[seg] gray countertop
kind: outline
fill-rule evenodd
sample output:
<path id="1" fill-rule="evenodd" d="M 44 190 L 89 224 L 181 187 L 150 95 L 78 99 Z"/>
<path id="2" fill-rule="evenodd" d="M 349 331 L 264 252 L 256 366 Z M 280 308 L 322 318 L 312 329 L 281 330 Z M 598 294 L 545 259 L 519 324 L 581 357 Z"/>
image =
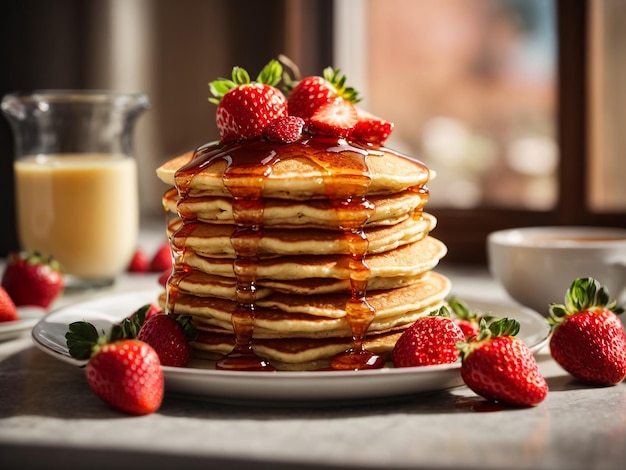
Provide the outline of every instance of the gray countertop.
<path id="1" fill-rule="evenodd" d="M 394 399 L 359 403 L 269 405 L 257 403 L 225 403 L 190 395 L 167 393 L 160 411 L 147 416 L 131 418 L 108 407 L 90 392 L 81 368 L 62 362 L 34 347 L 28 331 L 18 338 L 0 343 L 0 465 L 3 469 L 22 468 L 156 468 L 386 468 L 465 468 L 626 469 L 626 382 L 612 387 L 589 387 L 570 378 L 551 358 L 546 347 L 535 355 L 551 389 L 545 401 L 535 408 L 490 410 L 466 387 Z M 437 269 L 452 278 L 454 294 L 514 305 L 484 269 Z M 155 275 L 134 275 L 121 278 L 110 294 L 155 286 Z M 66 295 L 58 306 L 82 299 Z"/>

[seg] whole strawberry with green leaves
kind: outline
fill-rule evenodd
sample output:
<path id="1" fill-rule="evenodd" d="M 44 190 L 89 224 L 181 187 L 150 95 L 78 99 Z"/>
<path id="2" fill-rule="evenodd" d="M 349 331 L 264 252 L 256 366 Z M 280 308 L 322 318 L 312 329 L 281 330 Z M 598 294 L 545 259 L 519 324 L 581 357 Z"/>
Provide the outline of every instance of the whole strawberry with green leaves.
<path id="1" fill-rule="evenodd" d="M 216 122 L 221 137 L 221 141 L 226 143 L 241 140 L 251 140 L 261 138 L 269 124 L 287 113 L 287 102 L 285 96 L 276 86 L 280 81 L 282 74 L 282 65 L 276 60 L 271 60 L 262 70 L 255 81 L 251 81 L 248 71 L 240 67 L 233 67 L 231 79 L 220 78 L 209 83 L 209 88 L 213 97 L 208 100 L 217 105 Z"/>
<path id="2" fill-rule="evenodd" d="M 65 284 L 60 265 L 52 256 L 44 256 L 38 252 L 14 252 L 9 254 L 6 267 L 2 276 L 2 285 L 10 296 L 16 306 L 36 306 L 46 309 L 64 292 Z"/>
<path id="3" fill-rule="evenodd" d="M 623 381 L 626 376 L 626 334 L 617 314 L 622 313 L 623 309 L 617 306 L 615 301 L 610 302 L 609 290 L 592 277 L 575 279 L 565 294 L 564 304 L 551 304 L 548 322 L 552 328 L 552 334 L 550 340 L 550 351 L 554 360 L 570 374 L 583 382 L 599 385 L 612 385 Z"/>
<path id="4" fill-rule="evenodd" d="M 483 318 L 480 322 L 480 333 L 473 341 L 456 343 L 462 356 L 461 375 L 465 383 L 472 391 L 486 399 L 516 406 L 533 406 L 543 401 L 548 394 L 548 386 L 538 367 L 532 352 L 524 342 L 516 336 L 520 328 L 520 324 L 516 319 L 503 318 L 492 320 L 489 324 Z"/>
<path id="5" fill-rule="evenodd" d="M 140 415 L 154 412 L 160 407 L 164 393 L 164 379 L 161 365 L 183 366 L 189 359 L 189 348 L 186 336 L 183 332 L 191 334 L 195 333 L 195 328 L 188 324 L 185 328 L 172 318 L 164 314 L 152 304 L 147 304 L 113 326 L 108 333 L 99 333 L 91 323 L 80 320 L 69 325 L 69 330 L 65 336 L 70 356 L 80 360 L 88 360 L 86 371 L 87 382 L 94 393 L 105 402 L 115 408 L 130 414 Z M 142 333 L 146 325 L 151 325 L 146 333 Z M 154 339 L 154 346 L 150 344 Z"/>
<path id="6" fill-rule="evenodd" d="M 65 334 L 70 356 L 80 360 L 88 360 L 85 370 L 87 382 L 95 395 L 114 408 L 132 415 L 144 415 L 160 409 L 164 394 L 164 379 L 158 355 L 152 347 L 146 343 L 135 339 L 118 338 L 99 333 L 92 323 L 81 321 L 69 324 L 69 331 Z"/>

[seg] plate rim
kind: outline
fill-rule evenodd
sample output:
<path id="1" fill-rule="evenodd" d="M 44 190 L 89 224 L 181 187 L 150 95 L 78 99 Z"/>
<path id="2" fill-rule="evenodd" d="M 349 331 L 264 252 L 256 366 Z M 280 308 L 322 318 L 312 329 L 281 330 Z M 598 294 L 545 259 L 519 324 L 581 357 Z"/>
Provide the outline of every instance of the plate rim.
<path id="1" fill-rule="evenodd" d="M 258 371 L 224 371 L 207 368 L 191 367 L 182 368 L 162 366 L 165 379 L 166 390 L 170 388 L 177 392 L 206 395 L 208 397 L 225 397 L 223 392 L 215 393 L 215 389 L 234 387 L 242 382 L 253 380 L 262 385 L 261 390 L 236 391 L 235 398 L 267 400 L 263 395 L 284 383 L 299 384 L 313 381 L 328 383 L 363 381 L 405 380 L 410 378 L 417 379 L 432 376 L 458 375 L 459 381 L 461 362 L 454 363 L 402 368 L 386 367 L 378 369 L 355 371 L 275 371 L 270 373 Z M 83 368 L 87 362 L 74 359 L 66 352 L 52 348 L 42 340 L 40 331 L 42 327 L 65 314 L 69 315 L 73 309 L 100 303 L 111 303 L 115 299 L 122 299 L 127 297 L 147 299 L 156 298 L 157 289 L 153 288 L 127 292 L 115 293 L 75 302 L 53 310 L 39 320 L 32 329 L 31 334 L 32 341 L 40 350 L 63 362 Z M 507 315 L 514 318 L 523 315 L 537 323 L 537 329 L 541 320 L 545 325 L 545 332 L 538 331 L 539 339 L 532 344 L 527 344 L 533 353 L 539 351 L 549 340 L 550 329 L 544 317 L 532 310 L 525 307 L 494 301 L 463 296 L 463 300 L 472 308 L 481 310 L 488 305 L 490 309 L 510 309 L 512 313 Z M 279 394 L 274 398 L 290 401 L 295 398 L 289 396 L 288 390 L 279 390 Z M 314 401 L 332 399 L 332 389 Z M 430 390 L 443 390 L 464 384 L 460 383 Z M 425 391 L 416 386 L 416 393 Z M 371 398 L 380 398 L 375 392 Z M 391 390 L 388 396 L 395 396 Z M 208 385 L 208 391 L 203 390 Z M 90 320 L 88 314 L 85 319 Z M 308 396 L 307 401 L 313 399 Z"/>

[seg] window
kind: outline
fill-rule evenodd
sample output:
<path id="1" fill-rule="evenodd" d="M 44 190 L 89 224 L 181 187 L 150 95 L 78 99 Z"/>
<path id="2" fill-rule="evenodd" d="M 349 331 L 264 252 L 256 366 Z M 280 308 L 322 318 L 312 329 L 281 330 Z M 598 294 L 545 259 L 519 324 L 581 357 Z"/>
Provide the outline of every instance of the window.
<path id="1" fill-rule="evenodd" d="M 435 234 L 451 248 L 446 262 L 485 262 L 485 239 L 489 232 L 505 227 L 535 225 L 626 225 L 626 192 L 620 188 L 626 176 L 625 133 L 618 128 L 626 111 L 626 93 L 615 85 L 626 78 L 626 67 L 620 59 L 626 50 L 626 35 L 620 26 L 626 18 L 626 6 L 618 0 L 570 2 L 559 0 L 375 0 L 358 2 L 336 0 L 335 30 L 336 52 L 334 63 L 357 80 L 367 99 L 364 104 L 368 109 L 397 123 L 388 145 L 418 158 L 438 173 L 430 185 L 431 197 L 427 209 L 440 219 Z"/>

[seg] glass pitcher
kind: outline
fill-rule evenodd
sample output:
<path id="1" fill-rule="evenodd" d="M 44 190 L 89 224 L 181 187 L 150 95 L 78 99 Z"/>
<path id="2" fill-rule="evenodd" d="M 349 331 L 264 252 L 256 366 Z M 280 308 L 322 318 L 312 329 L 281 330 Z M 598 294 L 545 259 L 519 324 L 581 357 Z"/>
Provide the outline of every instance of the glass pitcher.
<path id="1" fill-rule="evenodd" d="M 88 287 L 109 285 L 127 268 L 136 247 L 139 227 L 139 213 L 137 167 L 132 151 L 133 131 L 136 120 L 150 105 L 147 95 L 116 93 L 106 91 L 42 90 L 27 94 L 9 94 L 2 99 L 1 108 L 9 122 L 14 136 L 15 148 L 14 163 L 18 233 L 21 249 L 52 256 L 59 261 L 66 276 L 66 287 Z"/>

